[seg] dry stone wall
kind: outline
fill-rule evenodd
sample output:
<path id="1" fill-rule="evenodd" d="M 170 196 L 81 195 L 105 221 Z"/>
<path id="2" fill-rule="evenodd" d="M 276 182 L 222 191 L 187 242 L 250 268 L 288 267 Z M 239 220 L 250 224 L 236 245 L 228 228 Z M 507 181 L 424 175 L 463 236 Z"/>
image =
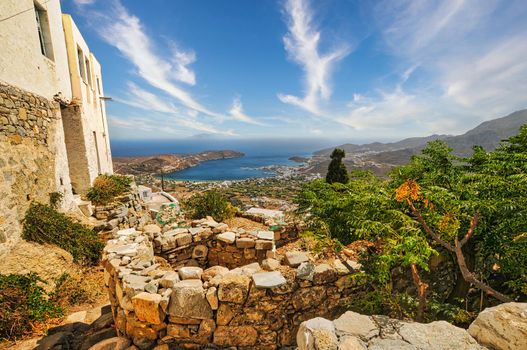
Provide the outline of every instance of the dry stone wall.
<path id="1" fill-rule="evenodd" d="M 44 202 L 49 201 L 49 193 L 57 191 L 56 174 L 55 168 L 57 160 L 54 148 L 54 137 L 56 128 L 60 126 L 60 110 L 57 103 L 0 82 L 0 195 L 2 199 L 0 203 L 0 256 L 8 251 L 10 246 L 20 239 L 21 227 L 20 222 L 32 200 Z"/>
<path id="2" fill-rule="evenodd" d="M 130 339 L 139 349 L 151 349 L 157 346 L 174 349 L 187 348 L 193 349 L 204 348 L 270 349 L 286 348 L 295 344 L 295 336 L 301 322 L 316 316 L 323 316 L 333 318 L 342 313 L 352 296 L 354 288 L 350 270 L 340 261 L 315 264 L 303 253 L 288 252 L 283 265 L 272 257 L 276 243 L 274 232 L 232 232 L 224 224 L 205 219 L 193 223 L 194 227 L 187 229 L 162 229 L 156 225 L 145 225 L 141 231 L 130 229 L 117 231 L 114 239 L 110 240 L 104 250 L 105 281 L 108 287 L 115 323 L 119 334 Z M 164 259 L 156 256 L 156 252 L 161 255 L 165 254 L 172 262 L 172 266 Z M 205 254 L 196 254 L 196 250 L 205 249 L 209 251 Z M 247 249 L 253 250 L 248 259 L 244 255 Z M 186 254 L 184 259 L 177 259 L 179 252 Z M 261 244 L 272 249 L 257 249 Z M 220 264 L 230 265 L 230 269 Z"/>

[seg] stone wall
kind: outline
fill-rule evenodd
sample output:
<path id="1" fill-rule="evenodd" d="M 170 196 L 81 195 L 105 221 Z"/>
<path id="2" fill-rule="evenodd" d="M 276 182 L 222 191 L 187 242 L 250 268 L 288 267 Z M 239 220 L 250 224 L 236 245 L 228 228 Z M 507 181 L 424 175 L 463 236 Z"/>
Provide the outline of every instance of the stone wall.
<path id="1" fill-rule="evenodd" d="M 56 135 L 60 133 L 60 110 L 57 103 L 0 82 L 0 195 L 2 199 L 0 203 L 0 255 L 6 253 L 11 245 L 20 239 L 21 228 L 20 221 L 23 217 L 32 200 L 48 203 L 50 192 L 62 191 L 70 201 L 71 192 L 68 188 L 69 182 L 69 176 L 67 170 L 62 166 L 56 167 L 66 161 L 60 157 L 64 154 L 57 144 Z"/>
<path id="2" fill-rule="evenodd" d="M 155 254 L 166 259 L 173 267 L 188 266 L 198 266 L 204 268 L 217 265 L 233 268 L 255 262 L 260 262 L 269 257 L 274 257 L 275 242 L 280 239 L 280 233 L 269 231 L 247 231 L 243 229 L 230 230 L 226 223 L 218 223 L 210 218 L 193 221 L 191 228 L 175 228 L 165 227 L 165 231 L 155 235 L 153 241 Z"/>
<path id="3" fill-rule="evenodd" d="M 79 206 L 82 211 L 88 216 L 92 216 L 96 220 L 94 224 L 94 229 L 103 239 L 107 240 L 113 238 L 117 233 L 121 229 L 141 227 L 151 222 L 152 219 L 134 184 L 132 184 L 132 188 L 130 192 L 116 198 L 113 203 L 103 206 L 102 205 L 96 206 L 91 210 L 92 206 L 90 202 L 84 202 L 84 204 Z"/>
<path id="4" fill-rule="evenodd" d="M 105 281 L 108 288 L 117 330 L 120 335 L 129 338 L 139 349 L 150 349 L 167 344 L 172 348 L 202 348 L 275 349 L 294 346 L 296 333 L 301 322 L 316 316 L 334 317 L 341 314 L 352 297 L 354 288 L 350 271 L 340 260 L 315 264 L 305 254 L 289 252 L 284 260 L 286 266 L 271 257 L 243 266 L 234 266 L 238 261 L 241 265 L 248 260 L 228 258 L 220 258 L 220 252 L 232 253 L 237 257 L 235 249 L 256 249 L 256 245 L 262 242 L 274 243 L 274 237 L 248 237 L 252 233 L 212 232 L 223 224 L 203 220 L 194 223 L 195 227 L 174 232 L 168 230 L 163 233 L 161 228 L 156 225 L 145 225 L 142 231 L 120 230 L 104 249 Z M 190 259 L 176 260 L 176 270 L 163 259 L 155 256 L 155 251 L 163 252 L 164 240 L 174 236 L 177 246 L 181 243 L 182 251 L 187 251 L 194 240 L 212 242 L 206 259 L 200 262 L 200 255 Z M 207 267 L 217 262 L 231 264 L 232 269 L 217 265 L 203 270 L 200 266 Z M 253 239 L 254 248 L 236 247 L 241 242 L 248 242 Z M 183 260 L 196 266 L 181 266 Z M 221 247 L 216 255 L 214 247 Z M 266 255 L 275 253 L 271 248 Z"/>

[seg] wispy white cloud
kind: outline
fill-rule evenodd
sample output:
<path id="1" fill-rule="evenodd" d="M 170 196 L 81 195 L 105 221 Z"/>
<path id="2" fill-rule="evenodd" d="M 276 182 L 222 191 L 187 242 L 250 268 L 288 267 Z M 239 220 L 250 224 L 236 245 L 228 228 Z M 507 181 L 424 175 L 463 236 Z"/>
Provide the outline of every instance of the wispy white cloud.
<path id="1" fill-rule="evenodd" d="M 250 124 L 264 126 L 264 124 L 258 121 L 244 113 L 242 103 L 239 96 L 236 96 L 233 101 L 231 108 L 229 112 L 230 116 L 236 120 L 239 121 Z"/>
<path id="2" fill-rule="evenodd" d="M 321 34 L 314 23 L 312 10 L 309 6 L 308 0 L 287 0 L 284 7 L 287 17 L 288 32 L 283 39 L 285 47 L 290 59 L 302 66 L 304 72 L 305 96 L 301 97 L 283 94 L 277 95 L 282 102 L 298 106 L 316 115 L 320 115 L 322 112 L 320 105 L 320 100 L 328 100 L 331 95 L 330 78 L 336 63 L 349 54 L 350 50 L 347 46 L 341 45 L 334 49 L 326 53 L 321 53 L 319 48 Z"/>
<path id="3" fill-rule="evenodd" d="M 179 86 L 176 82 L 183 82 L 191 85 L 195 84 L 195 73 L 187 66 L 195 61 L 195 54 L 191 51 L 184 51 L 180 49 L 173 49 L 172 59 L 166 59 L 157 53 L 151 40 L 148 36 L 139 18 L 128 13 L 125 7 L 118 1 L 114 1 L 114 8 L 112 17 L 99 14 L 104 20 L 98 28 L 99 32 L 104 40 L 109 44 L 116 47 L 137 69 L 137 74 L 152 86 L 163 91 L 176 99 L 180 103 L 188 108 L 193 109 L 206 115 L 222 119 L 223 115 L 210 110 L 198 102 L 186 91 Z"/>
<path id="4" fill-rule="evenodd" d="M 145 110 L 149 110 L 166 113 L 178 113 L 179 111 L 175 105 L 144 89 L 143 89 L 136 84 L 132 82 L 127 82 L 128 92 L 128 97 L 122 99 L 120 98 L 114 98 L 118 102 L 125 103 L 125 104 Z"/>
<path id="5" fill-rule="evenodd" d="M 89 5 L 95 3 L 96 0 L 73 0 L 74 3 L 81 6 L 84 5 Z"/>
<path id="6" fill-rule="evenodd" d="M 428 0 L 414 1 L 407 0 L 398 2 L 386 1 L 379 3 L 374 12 L 381 32 L 391 54 L 407 65 L 418 65 L 421 72 L 426 75 L 424 89 L 420 86 L 413 89 L 412 100 L 422 106 L 427 106 L 428 112 L 434 108 L 437 115 L 445 120 L 454 116 L 458 118 L 458 123 L 443 123 L 455 127 L 454 132 L 464 131 L 478 121 L 509 113 L 513 110 L 527 107 L 527 99 L 524 92 L 527 88 L 527 43 L 525 39 L 527 35 L 527 8 L 524 1 L 512 0 L 506 2 L 494 0 L 471 1 L 461 0 L 448 0 L 442 1 Z M 437 91 L 434 96 L 421 91 L 431 87 Z M 381 98 L 375 110 L 382 110 L 386 100 Z M 410 108 L 406 103 L 398 107 L 404 110 Z M 426 120 L 426 116 L 420 117 Z"/>

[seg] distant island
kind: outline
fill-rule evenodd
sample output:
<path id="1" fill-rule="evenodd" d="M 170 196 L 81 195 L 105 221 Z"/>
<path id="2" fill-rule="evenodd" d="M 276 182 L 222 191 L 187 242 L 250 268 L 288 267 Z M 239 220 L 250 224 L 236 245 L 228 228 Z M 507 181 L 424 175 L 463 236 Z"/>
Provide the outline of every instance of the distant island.
<path id="1" fill-rule="evenodd" d="M 137 156 L 113 157 L 114 172 L 122 174 L 141 175 L 157 175 L 170 173 L 183 170 L 198 165 L 204 161 L 225 159 L 236 158 L 246 156 L 243 153 L 231 150 L 221 150 L 217 151 L 206 151 L 194 154 L 166 154 L 147 156 Z"/>

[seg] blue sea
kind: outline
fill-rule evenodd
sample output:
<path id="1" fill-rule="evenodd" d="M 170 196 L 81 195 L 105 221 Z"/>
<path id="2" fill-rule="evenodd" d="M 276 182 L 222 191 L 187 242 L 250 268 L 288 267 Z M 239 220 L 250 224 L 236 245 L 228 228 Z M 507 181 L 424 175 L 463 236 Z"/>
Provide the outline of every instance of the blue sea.
<path id="1" fill-rule="evenodd" d="M 168 178 L 176 180 L 205 181 L 239 180 L 243 179 L 275 176 L 274 173 L 264 171 L 258 168 L 266 166 L 275 165 L 299 166 L 299 164 L 288 159 L 293 156 L 310 156 L 315 151 L 340 144 L 336 140 L 314 139 L 253 139 L 249 140 L 233 139 L 209 139 L 194 138 L 190 139 L 168 140 L 142 140 L 138 141 L 124 140 L 115 140 L 111 142 L 113 156 L 142 156 L 173 153 L 180 154 L 186 154 L 217 150 L 232 150 L 245 153 L 245 157 L 209 161 L 203 162 L 197 166 L 166 175 Z"/>

